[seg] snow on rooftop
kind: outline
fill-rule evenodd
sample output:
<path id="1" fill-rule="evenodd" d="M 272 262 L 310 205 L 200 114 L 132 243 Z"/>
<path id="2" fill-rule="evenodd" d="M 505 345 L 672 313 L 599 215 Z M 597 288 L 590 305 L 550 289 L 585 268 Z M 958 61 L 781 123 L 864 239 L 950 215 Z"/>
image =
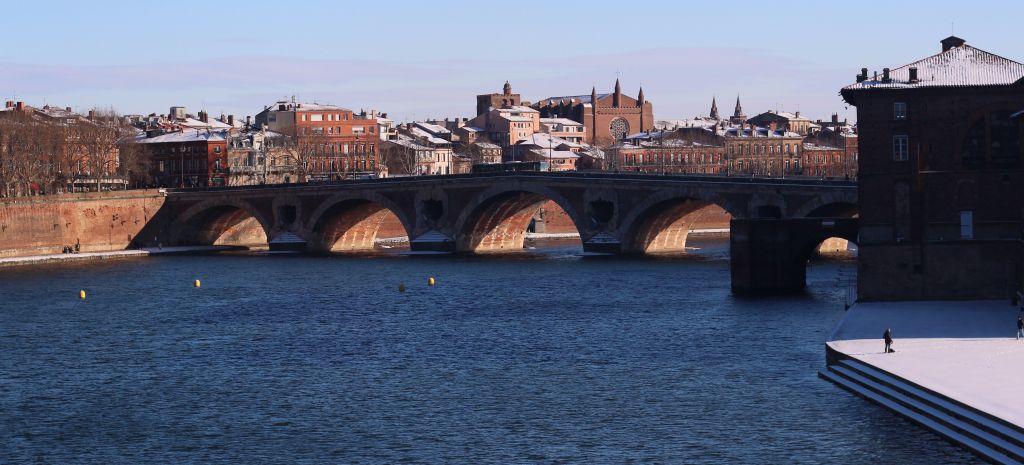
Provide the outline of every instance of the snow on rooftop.
<path id="1" fill-rule="evenodd" d="M 560 124 L 566 126 L 583 126 L 582 123 L 566 118 L 540 118 L 539 121 L 543 124 Z"/>
<path id="2" fill-rule="evenodd" d="M 535 154 L 546 158 L 555 159 L 573 159 L 580 158 L 578 154 L 574 152 L 565 150 L 532 149 L 531 152 Z"/>
<path id="3" fill-rule="evenodd" d="M 587 104 L 591 103 L 591 95 L 587 95 L 566 96 L 550 97 L 542 100 L 541 102 L 550 105 L 559 104 L 563 100 L 570 103 L 573 99 L 582 103 Z M 613 94 L 609 93 L 604 93 L 602 94 L 597 94 L 597 99 L 600 100 Z"/>
<path id="4" fill-rule="evenodd" d="M 224 132 L 219 131 L 191 130 L 186 130 L 179 132 L 174 132 L 140 140 L 139 143 L 176 143 L 187 142 L 210 141 L 221 141 L 226 140 Z"/>
<path id="5" fill-rule="evenodd" d="M 511 106 L 498 109 L 503 112 L 508 111 L 514 112 L 529 113 L 538 113 L 538 111 L 526 106 L 519 105 L 517 106 Z"/>
<path id="6" fill-rule="evenodd" d="M 518 144 L 531 145 L 535 145 L 543 147 L 552 147 L 565 146 L 573 148 L 581 148 L 585 145 L 576 143 L 544 133 L 534 133 L 526 139 L 517 142 Z"/>
<path id="7" fill-rule="evenodd" d="M 654 123 L 654 128 L 659 129 L 668 129 L 694 127 L 709 128 L 719 123 L 721 121 L 708 117 L 695 117 L 697 118 L 672 120 L 656 120 Z"/>
<path id="8" fill-rule="evenodd" d="M 446 128 L 442 126 L 430 123 L 422 122 L 416 122 L 414 124 L 425 130 L 430 132 L 434 134 L 450 134 L 451 132 Z"/>
<path id="9" fill-rule="evenodd" d="M 1024 64 L 964 44 L 952 47 L 948 50 L 894 69 L 890 71 L 890 81 L 884 82 L 880 73 L 877 80 L 872 76 L 867 80 L 846 86 L 843 90 L 854 90 L 878 88 L 960 87 L 971 86 L 1013 85 L 1024 81 Z M 918 82 L 910 82 L 909 70 L 913 67 L 917 69 Z"/>

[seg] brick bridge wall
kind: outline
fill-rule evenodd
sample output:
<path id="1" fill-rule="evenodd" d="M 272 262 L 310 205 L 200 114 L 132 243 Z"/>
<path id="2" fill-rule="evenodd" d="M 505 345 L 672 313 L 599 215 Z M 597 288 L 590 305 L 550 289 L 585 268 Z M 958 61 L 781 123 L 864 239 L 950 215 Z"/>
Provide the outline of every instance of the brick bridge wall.
<path id="1" fill-rule="evenodd" d="M 136 190 L 130 191 L 12 198 L 0 200 L 0 257 L 7 257 L 61 253 L 63 246 L 79 242 L 81 252 L 121 250 L 127 248 L 154 215 L 163 205 L 165 198 L 155 190 Z"/>

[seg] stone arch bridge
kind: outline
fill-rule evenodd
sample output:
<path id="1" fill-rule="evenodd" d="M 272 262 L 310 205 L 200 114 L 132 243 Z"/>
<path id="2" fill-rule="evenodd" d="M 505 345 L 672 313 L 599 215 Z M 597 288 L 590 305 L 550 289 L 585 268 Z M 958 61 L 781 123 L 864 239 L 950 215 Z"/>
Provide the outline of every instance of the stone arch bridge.
<path id="1" fill-rule="evenodd" d="M 354 252 L 370 250 L 385 218 L 393 214 L 406 232 L 413 250 L 479 253 L 521 251 L 529 222 L 542 203 L 552 201 L 564 210 L 578 230 L 585 251 L 623 254 L 682 253 L 695 211 L 713 203 L 731 214 L 733 290 L 744 292 L 802 289 L 808 243 L 835 236 L 856 240 L 856 183 L 848 181 L 707 176 L 669 176 L 603 173 L 553 173 L 531 172 L 395 178 L 324 183 L 167 190 L 164 206 L 139 237 L 137 245 L 168 244 L 267 244 L 316 252 Z"/>

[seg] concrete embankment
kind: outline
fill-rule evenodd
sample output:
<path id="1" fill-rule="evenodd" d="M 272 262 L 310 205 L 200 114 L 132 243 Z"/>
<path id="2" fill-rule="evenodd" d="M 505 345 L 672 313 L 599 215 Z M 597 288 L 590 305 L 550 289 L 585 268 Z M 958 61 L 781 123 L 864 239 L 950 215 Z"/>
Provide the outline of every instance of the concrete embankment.
<path id="1" fill-rule="evenodd" d="M 1020 402 L 1019 388 L 1024 382 L 1024 340 L 1016 340 L 1016 320 L 1020 310 L 1004 301 L 944 301 L 940 302 L 876 302 L 855 304 L 849 311 L 826 344 L 827 368 L 819 373 L 822 378 L 890 410 L 995 463 L 1024 463 L 1024 403 Z M 885 353 L 882 334 L 886 328 L 891 328 L 894 336 L 893 353 Z"/>
<path id="2" fill-rule="evenodd" d="M 9 198 L 0 200 L 0 257 L 36 256 L 53 254 L 60 255 L 63 247 L 78 244 L 81 252 L 123 251 L 128 247 L 162 206 L 165 198 L 158 190 L 132 190 L 126 191 Z"/>

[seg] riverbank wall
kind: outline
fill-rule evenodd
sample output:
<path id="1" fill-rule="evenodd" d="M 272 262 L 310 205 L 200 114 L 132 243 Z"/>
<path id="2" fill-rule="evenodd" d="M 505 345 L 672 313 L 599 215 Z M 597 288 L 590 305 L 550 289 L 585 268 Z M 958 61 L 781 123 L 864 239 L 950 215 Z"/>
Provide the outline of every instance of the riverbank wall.
<path id="1" fill-rule="evenodd" d="M 127 249 L 164 203 L 164 197 L 158 190 L 131 190 L 112 192 L 65 194 L 59 195 L 23 197 L 0 199 L 0 258 L 60 254 L 65 246 L 79 245 L 80 252 L 107 252 Z"/>
<path id="2" fill-rule="evenodd" d="M 915 301 L 859 303 L 851 307 L 826 344 L 826 368 L 818 373 L 821 378 L 906 418 L 993 463 L 1024 463 L 1024 405 L 1019 400 L 1019 388 L 1024 382 L 1024 376 L 1019 369 L 1024 360 L 1024 341 L 1016 338 L 1016 320 L 1020 310 L 1006 301 Z M 881 334 L 889 327 L 894 335 L 893 352 L 885 352 Z"/>

